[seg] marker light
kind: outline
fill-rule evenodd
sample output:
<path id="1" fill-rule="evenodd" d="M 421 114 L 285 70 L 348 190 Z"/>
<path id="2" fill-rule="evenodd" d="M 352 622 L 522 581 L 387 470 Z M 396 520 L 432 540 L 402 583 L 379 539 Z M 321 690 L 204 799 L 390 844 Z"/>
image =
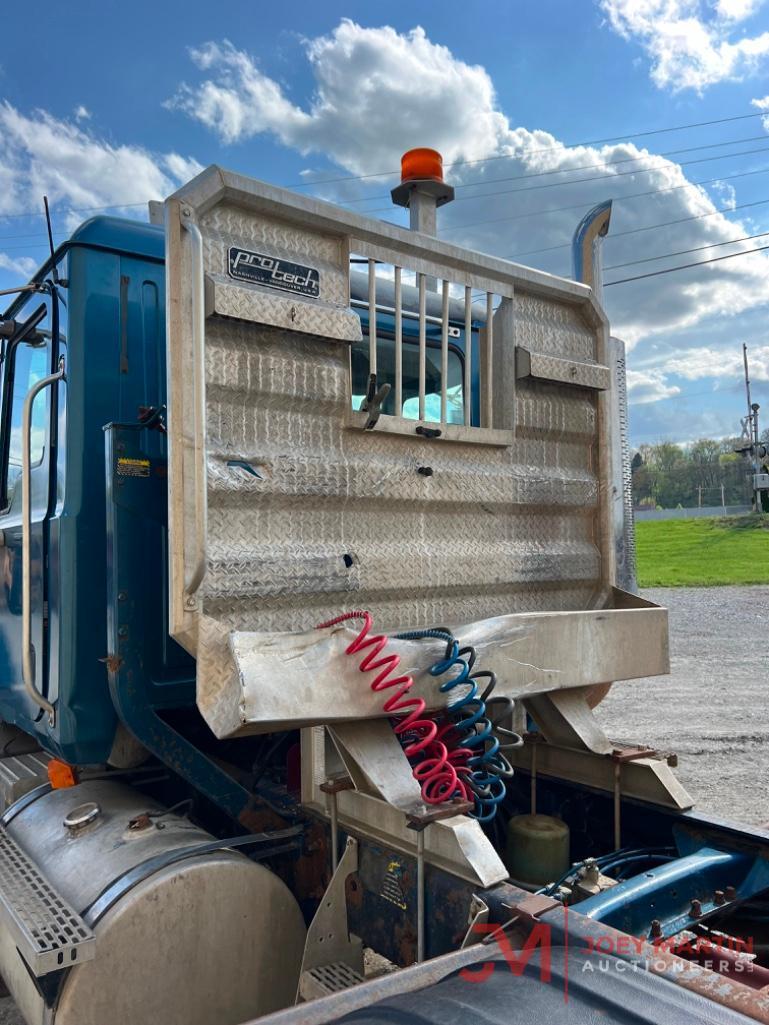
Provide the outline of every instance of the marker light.
<path id="1" fill-rule="evenodd" d="M 452 201 L 454 197 L 454 188 L 443 181 L 443 166 L 441 154 L 430 148 L 415 148 L 404 153 L 401 159 L 401 183 L 391 191 L 393 202 L 397 205 L 412 209 L 412 202 L 416 196 L 414 207 L 420 211 L 411 221 L 412 230 L 426 231 L 431 234 L 435 233 L 434 216 L 428 219 L 428 223 L 432 220 L 432 226 L 426 227 L 423 221 L 424 211 L 431 205 L 434 213 L 434 209 Z"/>
<path id="2" fill-rule="evenodd" d="M 443 167 L 441 154 L 433 149 L 425 148 L 415 148 L 404 153 L 401 159 L 401 183 L 417 180 L 431 180 L 443 183 Z"/>
<path id="3" fill-rule="evenodd" d="M 62 789 L 72 787 L 77 784 L 77 779 L 73 767 L 66 763 L 58 759 L 52 758 L 48 764 L 47 773 L 52 789 Z"/>

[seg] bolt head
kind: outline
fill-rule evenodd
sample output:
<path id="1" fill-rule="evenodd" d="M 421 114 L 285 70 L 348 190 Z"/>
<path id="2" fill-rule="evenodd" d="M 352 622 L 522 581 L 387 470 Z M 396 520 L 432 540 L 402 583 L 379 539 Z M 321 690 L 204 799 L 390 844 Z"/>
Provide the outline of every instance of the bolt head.
<path id="1" fill-rule="evenodd" d="M 660 921 L 656 919 L 653 919 L 650 924 L 650 933 L 652 938 L 660 938 L 662 935 L 662 929 Z"/>
<path id="2" fill-rule="evenodd" d="M 693 918 L 698 918 L 702 916 L 702 908 L 701 901 L 697 899 L 693 899 L 691 903 L 690 916 Z"/>
<path id="3" fill-rule="evenodd" d="M 716 906 L 722 906 L 725 902 L 725 896 L 724 891 L 720 890 L 716 890 L 714 893 L 714 902 Z"/>

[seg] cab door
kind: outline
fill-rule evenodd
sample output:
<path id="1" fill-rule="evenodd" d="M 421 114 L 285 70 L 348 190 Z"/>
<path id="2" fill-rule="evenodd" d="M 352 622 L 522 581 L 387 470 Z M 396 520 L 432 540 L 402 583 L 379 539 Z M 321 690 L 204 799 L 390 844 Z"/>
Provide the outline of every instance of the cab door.
<path id="1" fill-rule="evenodd" d="M 0 718 L 30 731 L 45 729 L 45 712 L 30 696 L 23 682 L 23 557 L 22 482 L 23 410 L 26 397 L 34 386 L 56 370 L 59 346 L 53 335 L 53 300 L 48 296 L 34 295 L 16 316 L 17 327 L 6 343 L 3 357 L 2 418 L 0 425 Z M 30 602 L 31 678 L 37 691 L 45 695 L 48 689 L 47 555 L 47 520 L 51 506 L 54 433 L 52 414 L 56 401 L 55 384 L 38 392 L 33 404 L 30 425 Z"/>

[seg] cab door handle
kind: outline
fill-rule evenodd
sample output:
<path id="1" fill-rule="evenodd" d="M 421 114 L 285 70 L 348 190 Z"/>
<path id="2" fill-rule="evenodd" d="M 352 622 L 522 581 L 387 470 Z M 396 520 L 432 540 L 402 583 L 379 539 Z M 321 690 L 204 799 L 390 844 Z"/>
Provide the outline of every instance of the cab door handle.
<path id="1" fill-rule="evenodd" d="M 49 700 L 37 689 L 35 679 L 35 654 L 31 636 L 31 454 L 31 424 L 33 403 L 37 395 L 46 388 L 61 380 L 66 380 L 64 356 L 59 358 L 58 371 L 37 381 L 29 390 L 24 400 L 22 420 L 22 529 L 21 533 L 22 547 L 22 672 L 25 689 L 33 702 L 48 713 L 49 724 L 53 726 L 55 722 L 55 709 Z"/>

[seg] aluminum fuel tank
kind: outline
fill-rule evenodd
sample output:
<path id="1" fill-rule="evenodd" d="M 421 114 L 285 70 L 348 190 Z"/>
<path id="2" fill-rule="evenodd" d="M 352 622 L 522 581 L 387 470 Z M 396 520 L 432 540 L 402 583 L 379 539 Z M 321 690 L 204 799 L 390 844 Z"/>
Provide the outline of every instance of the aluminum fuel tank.
<path id="1" fill-rule="evenodd" d="M 297 903 L 284 883 L 268 869 L 233 851 L 200 854 L 161 868 L 127 889 L 95 924 L 96 958 L 66 971 L 50 1012 L 8 935 L 0 930 L 0 970 L 29 1025 L 145 1025 L 156 1021 L 168 1025 L 234 1025 L 293 1003 L 305 938 L 305 925 Z M 214 837 L 127 786 L 107 781 L 88 781 L 73 788 L 50 791 L 13 815 L 7 829 L 61 896 L 83 915 L 107 889 L 140 874 L 137 867 L 171 850 L 208 843 Z M 140 826 L 128 827 L 137 818 Z"/>

